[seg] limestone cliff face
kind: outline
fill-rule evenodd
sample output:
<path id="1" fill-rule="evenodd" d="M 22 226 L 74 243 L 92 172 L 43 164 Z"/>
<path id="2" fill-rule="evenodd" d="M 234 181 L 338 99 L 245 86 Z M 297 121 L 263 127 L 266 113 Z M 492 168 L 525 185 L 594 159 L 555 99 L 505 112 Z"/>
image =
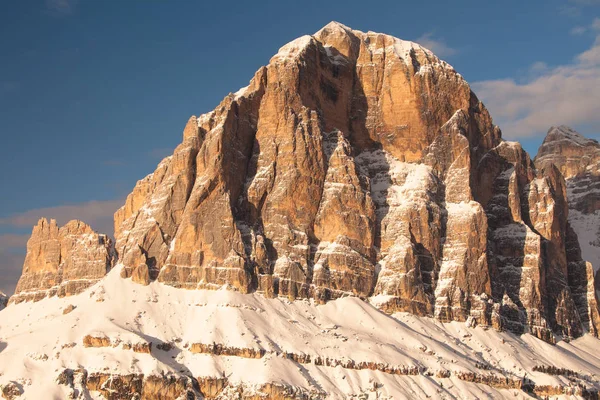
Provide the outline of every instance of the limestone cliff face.
<path id="1" fill-rule="evenodd" d="M 228 287 L 240 291 L 325 301 L 343 296 L 371 297 L 384 311 L 407 311 L 444 320 L 467 320 L 519 332 L 530 331 L 544 340 L 554 341 L 554 333 L 576 337 L 583 332 L 598 307 L 581 300 L 589 291 L 591 276 L 584 264 L 572 264 L 566 196 L 568 188 L 557 168 L 537 168 L 519 144 L 503 141 L 489 114 L 457 71 L 421 46 L 378 33 L 356 31 L 333 22 L 312 36 L 304 36 L 284 46 L 254 77 L 248 87 L 226 97 L 214 111 L 188 120 L 181 145 L 150 175 L 139 182 L 115 216 L 116 247 L 124 276 L 146 285 L 153 280 L 187 289 Z"/>
<path id="2" fill-rule="evenodd" d="M 600 328 L 600 319 L 598 315 L 598 298 L 594 285 L 594 271 L 600 270 L 600 145 L 596 140 L 585 138 L 568 126 L 551 127 L 535 159 L 536 166 L 541 169 L 555 166 L 562 174 L 566 180 L 565 191 L 569 209 L 564 211 L 567 216 L 566 223 L 566 256 L 568 268 L 567 274 L 569 283 L 572 288 L 572 298 L 578 309 L 585 327 L 597 335 Z M 597 276 L 595 280 L 596 289 L 600 288 L 599 280 Z"/>
<path id="3" fill-rule="evenodd" d="M 23 268 L 23 272 L 16 288 L 15 294 L 10 297 L 10 303 L 17 303 L 31 300 L 36 301 L 48 296 L 67 296 L 79 293 L 95 283 L 107 273 L 112 265 L 114 255 L 111 241 L 107 236 L 94 232 L 91 227 L 80 221 L 74 220 L 59 228 L 54 220 L 47 220 L 43 217 L 33 229 L 32 235 L 27 244 L 27 253 Z"/>

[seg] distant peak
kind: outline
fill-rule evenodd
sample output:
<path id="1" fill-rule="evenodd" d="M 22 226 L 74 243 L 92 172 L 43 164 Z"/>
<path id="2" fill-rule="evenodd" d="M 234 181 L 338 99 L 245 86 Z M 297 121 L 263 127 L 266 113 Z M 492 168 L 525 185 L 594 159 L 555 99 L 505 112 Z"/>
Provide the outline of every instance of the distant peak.
<path id="1" fill-rule="evenodd" d="M 548 131 L 548 133 L 555 132 L 563 134 L 568 135 L 584 137 L 572 128 L 566 125 L 560 125 L 558 126 L 552 126 Z"/>
<path id="2" fill-rule="evenodd" d="M 592 144 L 598 144 L 595 140 L 587 138 L 572 128 L 563 124 L 558 126 L 553 126 L 549 129 L 544 142 L 545 143 L 562 140 L 566 140 L 574 143 L 581 146 L 584 146 Z"/>

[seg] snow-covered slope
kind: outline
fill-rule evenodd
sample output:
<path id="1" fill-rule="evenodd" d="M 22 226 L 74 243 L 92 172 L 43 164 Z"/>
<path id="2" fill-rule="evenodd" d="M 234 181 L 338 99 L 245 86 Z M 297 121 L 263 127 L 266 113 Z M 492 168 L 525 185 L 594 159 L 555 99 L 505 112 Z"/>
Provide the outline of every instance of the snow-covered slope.
<path id="1" fill-rule="evenodd" d="M 272 393 L 262 398 L 390 398 L 528 398 L 532 389 L 540 394 L 564 391 L 577 384 L 593 389 L 599 389 L 600 365 L 599 340 L 589 335 L 553 346 L 527 334 L 522 336 L 475 328 L 456 322 L 444 324 L 436 320 L 400 313 L 389 316 L 357 298 L 343 298 L 318 306 L 312 300 L 290 302 L 283 298 L 270 299 L 254 294 L 241 294 L 230 290 L 190 291 L 172 288 L 156 282 L 142 286 L 120 278 L 120 265 L 97 284 L 79 295 L 67 298 L 48 298 L 35 303 L 26 302 L 10 306 L 0 312 L 0 385 L 28 399 L 101 398 L 101 393 L 123 399 L 122 376 L 143 373 L 145 398 L 162 398 L 146 382 L 154 375 L 164 388 L 171 376 L 193 376 L 188 396 L 214 395 L 224 399 L 245 398 L 261 393 Z M 534 370 L 535 366 L 564 368 L 562 376 Z M 264 388 L 271 382 L 291 394 L 286 397 Z M 151 341 L 151 352 L 144 352 Z M 84 369 L 87 375 L 76 375 Z"/>

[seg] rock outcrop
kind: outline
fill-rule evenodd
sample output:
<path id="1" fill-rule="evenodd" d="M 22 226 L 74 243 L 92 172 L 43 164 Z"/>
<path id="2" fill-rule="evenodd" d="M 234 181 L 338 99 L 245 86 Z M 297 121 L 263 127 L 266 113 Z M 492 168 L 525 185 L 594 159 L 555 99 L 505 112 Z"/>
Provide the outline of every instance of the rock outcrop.
<path id="1" fill-rule="evenodd" d="M 311 36 L 304 36 L 284 46 L 254 77 L 248 87 L 227 96 L 215 110 L 187 121 L 182 142 L 171 156 L 162 161 L 155 172 L 139 182 L 115 217 L 115 237 L 124 276 L 146 285 L 154 280 L 171 286 L 190 289 L 229 287 L 244 293 L 256 291 L 272 296 L 326 300 L 345 296 L 376 297 L 378 305 L 387 312 L 404 311 L 450 320 L 467 321 L 522 332 L 528 331 L 551 342 L 555 334 L 579 336 L 595 307 L 584 308 L 578 298 L 589 289 L 590 279 L 586 269 L 571 267 L 567 246 L 569 242 L 565 183 L 557 169 L 536 167 L 519 144 L 502 141 L 500 131 L 464 79 L 452 67 L 421 46 L 378 33 L 357 31 L 333 22 Z"/>
<path id="2" fill-rule="evenodd" d="M 9 296 L 0 291 L 0 310 L 1 310 L 6 307 L 8 302 Z"/>
<path id="3" fill-rule="evenodd" d="M 582 322 L 589 331 L 597 335 L 600 328 L 600 318 L 598 314 L 598 295 L 594 292 L 600 288 L 600 283 L 597 276 L 594 290 L 594 273 L 600 269 L 600 144 L 595 140 L 586 138 L 569 127 L 560 126 L 550 128 L 544 141 L 534 161 L 538 169 L 546 169 L 555 166 L 566 179 L 566 195 L 568 202 L 568 210 L 563 211 L 569 215 L 566 224 L 566 254 L 568 266 L 568 280 L 572 290 L 572 299 L 583 317 Z"/>
<path id="4" fill-rule="evenodd" d="M 10 303 L 18 303 L 24 301 L 36 301 L 49 296 L 57 295 L 61 297 L 80 293 L 106 275 L 112 266 L 114 255 L 111 239 L 105 235 L 94 232 L 91 227 L 80 221 L 74 220 L 59 228 L 55 220 L 48 221 L 43 217 L 33 229 L 32 235 L 27 244 L 27 252 L 21 277 L 17 285 L 15 293 L 10 299 Z"/>

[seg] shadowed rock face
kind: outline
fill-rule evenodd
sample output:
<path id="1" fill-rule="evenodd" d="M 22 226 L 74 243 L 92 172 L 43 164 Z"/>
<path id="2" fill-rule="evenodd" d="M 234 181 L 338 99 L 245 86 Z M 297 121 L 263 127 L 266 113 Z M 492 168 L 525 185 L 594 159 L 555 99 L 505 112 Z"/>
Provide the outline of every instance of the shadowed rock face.
<path id="1" fill-rule="evenodd" d="M 48 296 L 66 296 L 78 294 L 101 279 L 111 268 L 113 260 L 112 242 L 106 235 L 98 234 L 93 231 L 91 227 L 80 221 L 74 220 L 59 228 L 54 220 L 47 220 L 43 217 L 33 229 L 32 235 L 27 244 L 27 253 L 24 264 L 22 275 L 17 285 L 15 293 L 10 299 L 10 303 L 32 300 L 36 301 Z"/>
<path id="2" fill-rule="evenodd" d="M 559 169 L 566 181 L 566 195 L 568 202 L 568 216 L 566 230 L 566 254 L 568 266 L 568 278 L 572 291 L 572 298 L 578 309 L 585 327 L 597 335 L 600 328 L 600 318 L 598 314 L 598 298 L 594 288 L 594 271 L 600 270 L 600 144 L 595 140 L 586 138 L 569 127 L 561 126 L 550 128 L 543 143 L 539 149 L 534 162 L 539 169 L 548 168 L 552 165 Z M 600 289 L 600 285 L 596 276 L 595 284 L 596 290 Z"/>
<path id="3" fill-rule="evenodd" d="M 421 46 L 382 34 L 352 30 L 338 23 L 331 23 L 312 36 L 304 36 L 282 47 L 266 66 L 258 70 L 248 87 L 227 96 L 215 110 L 187 121 L 181 145 L 148 176 L 139 182 L 115 216 L 116 247 L 124 276 L 144 285 L 154 281 L 186 289 L 227 287 L 244 293 L 257 291 L 269 296 L 312 298 L 322 302 L 344 296 L 370 297 L 385 312 L 406 311 L 447 321 L 466 321 L 533 334 L 552 342 L 554 332 L 569 336 L 579 336 L 595 307 L 584 307 L 574 293 L 588 293 L 590 279 L 579 266 L 574 277 L 568 258 L 565 183 L 557 169 L 537 169 L 519 144 L 502 141 L 500 131 L 464 79 L 449 65 Z M 48 242 L 49 255 L 56 244 Z"/>

